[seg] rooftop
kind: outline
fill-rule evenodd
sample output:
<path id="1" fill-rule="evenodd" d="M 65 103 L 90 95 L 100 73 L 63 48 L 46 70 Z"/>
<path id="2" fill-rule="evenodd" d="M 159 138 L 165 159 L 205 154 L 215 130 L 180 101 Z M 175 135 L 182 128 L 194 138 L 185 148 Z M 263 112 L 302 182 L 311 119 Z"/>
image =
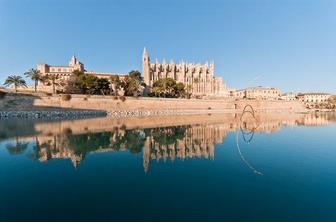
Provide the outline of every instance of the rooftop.
<path id="1" fill-rule="evenodd" d="M 314 92 L 310 92 L 306 93 L 301 93 L 297 94 L 300 96 L 309 95 L 331 95 L 328 93 Z"/>
<path id="2" fill-rule="evenodd" d="M 101 75 L 103 76 L 108 75 L 116 75 L 123 76 L 128 74 L 120 73 L 116 73 L 104 72 L 90 71 L 85 71 L 86 74 Z"/>
<path id="3" fill-rule="evenodd" d="M 248 87 L 244 89 L 239 89 L 242 90 L 247 90 L 254 89 L 258 89 L 261 90 L 259 89 L 264 90 L 277 90 L 279 89 L 272 87 L 268 87 L 258 86 L 256 87 Z"/>

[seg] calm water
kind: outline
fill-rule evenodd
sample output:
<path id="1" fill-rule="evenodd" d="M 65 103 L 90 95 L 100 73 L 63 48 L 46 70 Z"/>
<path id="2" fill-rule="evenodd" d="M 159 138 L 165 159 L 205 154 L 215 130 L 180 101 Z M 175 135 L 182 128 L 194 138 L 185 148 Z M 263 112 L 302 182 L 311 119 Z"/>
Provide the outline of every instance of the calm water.
<path id="1" fill-rule="evenodd" d="M 334 114 L 304 115 L 270 115 L 244 119 L 234 115 L 222 116 L 164 117 L 116 119 L 103 118 L 84 120 L 42 121 L 37 122 L 25 120 L 16 121 L 0 120 L 0 221 L 254 221 L 336 221 L 336 118 Z"/>

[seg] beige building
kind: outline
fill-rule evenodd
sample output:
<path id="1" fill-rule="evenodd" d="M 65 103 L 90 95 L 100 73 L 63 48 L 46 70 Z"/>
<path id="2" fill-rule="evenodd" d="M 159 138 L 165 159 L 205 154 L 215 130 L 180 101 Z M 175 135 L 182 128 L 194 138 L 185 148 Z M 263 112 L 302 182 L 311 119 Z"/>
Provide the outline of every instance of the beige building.
<path id="1" fill-rule="evenodd" d="M 303 102 L 312 103 L 318 103 L 327 101 L 331 96 L 330 94 L 326 93 L 318 93 L 313 92 L 309 93 L 302 93 L 298 94 L 298 99 Z"/>
<path id="2" fill-rule="evenodd" d="M 287 93 L 281 94 L 280 99 L 286 101 L 293 101 L 297 100 L 297 93 L 289 92 L 291 93 Z"/>
<path id="3" fill-rule="evenodd" d="M 89 71 L 85 70 L 84 64 L 80 62 L 76 56 L 72 56 L 67 66 L 54 65 L 44 64 L 38 64 L 37 66 L 37 70 L 39 70 L 42 74 L 43 75 L 55 75 L 59 77 L 60 77 L 58 81 L 65 83 L 70 77 L 72 74 L 73 76 L 73 71 L 78 70 L 90 75 L 93 75 L 99 78 L 109 78 L 109 77 L 117 75 L 118 76 L 122 79 L 126 74 L 117 73 L 103 72 Z M 38 85 L 38 89 L 42 91 L 52 91 L 52 87 L 50 86 L 45 85 L 39 81 Z M 62 86 L 58 86 L 56 90 L 62 90 L 63 88 Z"/>
<path id="4" fill-rule="evenodd" d="M 233 96 L 240 99 L 248 99 L 267 100 L 279 100 L 280 98 L 280 90 L 277 89 L 272 87 L 264 87 L 258 86 L 260 87 L 252 87 L 235 91 L 234 93 L 233 91 Z"/>
<path id="5" fill-rule="evenodd" d="M 150 89 L 156 81 L 163 78 L 171 78 L 186 85 L 190 85 L 192 88 L 192 95 L 197 96 L 229 96 L 229 93 L 225 86 L 221 77 L 214 77 L 214 63 L 197 64 L 181 62 L 176 65 L 172 59 L 169 64 L 164 60 L 160 64 L 157 59 L 154 63 L 151 63 L 150 59 L 147 53 L 146 49 L 144 49 L 142 59 L 142 74 L 144 81 Z"/>

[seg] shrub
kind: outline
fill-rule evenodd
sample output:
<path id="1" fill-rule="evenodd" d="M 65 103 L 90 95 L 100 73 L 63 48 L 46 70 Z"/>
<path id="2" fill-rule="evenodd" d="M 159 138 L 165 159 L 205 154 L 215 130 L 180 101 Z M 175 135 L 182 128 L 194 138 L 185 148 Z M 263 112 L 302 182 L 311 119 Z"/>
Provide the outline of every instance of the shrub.
<path id="1" fill-rule="evenodd" d="M 53 94 L 48 92 L 44 94 L 47 96 L 52 96 Z"/>
<path id="2" fill-rule="evenodd" d="M 3 91 L 0 91 L 0 99 L 3 99 L 6 95 L 7 93 Z"/>
<path id="3" fill-rule="evenodd" d="M 89 99 L 86 97 L 84 97 L 83 100 L 86 101 Z"/>
<path id="4" fill-rule="evenodd" d="M 120 99 L 123 103 L 126 99 L 126 97 L 124 96 L 120 96 Z"/>
<path id="5" fill-rule="evenodd" d="M 71 128 L 65 128 L 63 131 L 64 134 L 67 135 L 71 135 L 72 133 L 72 132 Z"/>
<path id="6" fill-rule="evenodd" d="M 113 131 L 118 131 L 118 127 L 116 125 L 114 128 L 113 126 Z"/>
<path id="7" fill-rule="evenodd" d="M 208 106 L 208 110 L 211 110 L 213 108 L 209 107 Z"/>
<path id="8" fill-rule="evenodd" d="M 118 99 L 118 96 L 113 96 L 113 99 L 116 100 Z"/>
<path id="9" fill-rule="evenodd" d="M 70 101 L 72 97 L 71 96 L 70 94 L 63 94 L 65 95 L 61 95 L 63 96 L 61 97 L 63 101 Z"/>

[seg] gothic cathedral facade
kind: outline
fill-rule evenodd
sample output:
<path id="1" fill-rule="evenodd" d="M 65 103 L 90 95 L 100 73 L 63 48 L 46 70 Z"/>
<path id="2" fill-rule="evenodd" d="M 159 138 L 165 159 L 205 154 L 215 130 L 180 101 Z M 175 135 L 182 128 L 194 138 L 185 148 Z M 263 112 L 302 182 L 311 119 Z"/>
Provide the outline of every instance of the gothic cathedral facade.
<path id="1" fill-rule="evenodd" d="M 228 90 L 224 84 L 222 78 L 214 76 L 214 63 L 197 64 L 181 62 L 177 64 L 175 64 L 172 59 L 169 65 L 164 59 L 162 63 L 160 63 L 157 60 L 153 63 L 150 62 L 150 59 L 147 53 L 146 48 L 144 48 L 142 58 L 142 73 L 143 79 L 149 89 L 153 86 L 154 82 L 160 79 L 165 78 L 171 78 L 178 82 L 182 82 L 185 86 L 191 88 L 191 92 L 193 96 L 218 96 L 225 97 L 229 96 Z"/>

